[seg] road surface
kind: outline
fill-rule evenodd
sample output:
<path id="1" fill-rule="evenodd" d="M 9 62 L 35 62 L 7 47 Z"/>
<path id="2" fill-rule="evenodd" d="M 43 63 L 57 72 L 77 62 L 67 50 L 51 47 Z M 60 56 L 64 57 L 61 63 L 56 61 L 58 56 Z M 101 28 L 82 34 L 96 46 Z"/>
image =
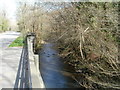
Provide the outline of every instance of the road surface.
<path id="1" fill-rule="evenodd" d="M 3 88 L 12 88 L 14 87 L 14 83 L 16 78 L 17 71 L 19 62 L 22 49 L 22 47 L 8 47 L 10 44 L 11 43 L 20 35 L 20 33 L 11 31 L 6 31 L 8 32 L 2 33 L 0 35 L 0 89 Z"/>

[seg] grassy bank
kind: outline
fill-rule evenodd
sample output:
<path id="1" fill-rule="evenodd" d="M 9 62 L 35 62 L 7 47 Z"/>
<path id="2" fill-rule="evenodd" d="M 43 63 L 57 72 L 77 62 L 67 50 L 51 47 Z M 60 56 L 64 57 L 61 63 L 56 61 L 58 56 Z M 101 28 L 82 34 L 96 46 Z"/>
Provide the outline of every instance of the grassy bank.
<path id="1" fill-rule="evenodd" d="M 16 47 L 23 46 L 23 37 L 19 36 L 21 37 L 19 37 L 10 44 L 9 47 Z"/>

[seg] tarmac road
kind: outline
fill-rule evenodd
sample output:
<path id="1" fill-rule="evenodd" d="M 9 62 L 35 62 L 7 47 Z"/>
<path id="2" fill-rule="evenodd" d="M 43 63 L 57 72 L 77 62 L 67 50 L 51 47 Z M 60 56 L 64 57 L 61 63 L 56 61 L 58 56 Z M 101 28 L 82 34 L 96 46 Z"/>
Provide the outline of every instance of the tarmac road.
<path id="1" fill-rule="evenodd" d="M 0 33 L 0 89 L 3 88 L 13 88 L 14 86 L 14 84 L 16 77 L 18 67 L 21 54 L 22 48 L 23 47 L 8 47 L 20 34 L 20 33 L 12 31 L 8 31 L 4 33 Z"/>

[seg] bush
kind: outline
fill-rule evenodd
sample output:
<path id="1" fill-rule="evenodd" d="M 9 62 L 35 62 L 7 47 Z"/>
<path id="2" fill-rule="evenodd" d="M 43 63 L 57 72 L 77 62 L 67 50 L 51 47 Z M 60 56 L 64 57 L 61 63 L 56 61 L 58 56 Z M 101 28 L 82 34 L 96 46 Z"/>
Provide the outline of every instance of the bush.
<path id="1" fill-rule="evenodd" d="M 19 36 L 21 37 L 19 37 L 10 44 L 9 47 L 16 47 L 23 46 L 23 37 Z"/>
<path id="2" fill-rule="evenodd" d="M 118 8 L 117 3 L 110 3 L 104 2 L 99 3 L 91 2 L 76 2 L 78 3 L 73 3 L 69 5 L 65 6 L 60 10 L 58 10 L 54 12 L 52 12 L 53 22 L 51 22 L 52 30 L 53 31 L 51 35 L 56 39 L 53 40 L 57 41 L 58 45 L 62 50 L 61 51 L 61 55 L 69 59 L 69 63 L 75 67 L 76 71 L 81 71 L 85 72 L 86 68 L 87 69 L 87 73 L 81 73 L 85 76 L 84 80 L 86 80 L 82 83 L 79 83 L 83 86 L 87 88 L 95 88 L 94 84 L 96 84 L 103 87 L 116 88 L 120 88 L 120 82 L 115 80 L 115 78 L 120 79 L 119 74 L 120 70 L 120 66 L 118 58 L 119 53 L 118 52 L 118 43 L 116 39 L 116 38 L 118 34 Z M 88 73 L 92 73 L 94 75 L 92 75 Z"/>

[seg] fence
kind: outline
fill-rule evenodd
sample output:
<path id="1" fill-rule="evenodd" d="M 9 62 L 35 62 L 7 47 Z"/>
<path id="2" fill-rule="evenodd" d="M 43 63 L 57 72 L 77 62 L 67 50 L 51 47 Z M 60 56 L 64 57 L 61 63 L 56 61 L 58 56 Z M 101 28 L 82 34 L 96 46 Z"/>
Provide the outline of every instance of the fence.
<path id="1" fill-rule="evenodd" d="M 15 83 L 14 88 L 14 89 L 17 88 L 30 88 L 28 89 L 37 88 L 45 88 L 44 81 L 43 83 L 42 77 L 39 70 L 39 60 L 38 55 L 35 55 L 33 51 L 33 44 L 35 37 L 35 35 L 33 34 L 28 34 L 26 37 L 23 48 L 20 61 L 19 64 L 18 70 Z"/>

